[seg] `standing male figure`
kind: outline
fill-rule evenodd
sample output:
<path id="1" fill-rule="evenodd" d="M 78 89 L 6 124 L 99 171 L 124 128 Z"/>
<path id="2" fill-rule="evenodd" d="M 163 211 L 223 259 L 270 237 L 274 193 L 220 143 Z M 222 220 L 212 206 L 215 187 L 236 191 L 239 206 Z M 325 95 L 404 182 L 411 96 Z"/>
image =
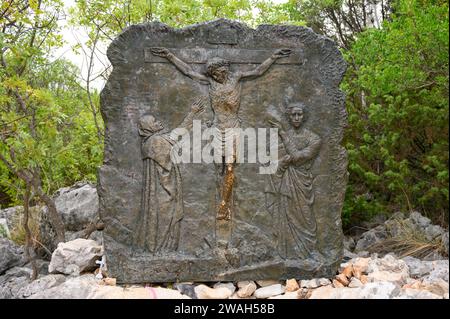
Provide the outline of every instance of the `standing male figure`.
<path id="1" fill-rule="evenodd" d="M 153 254 L 161 254 L 174 252 L 178 250 L 180 235 L 180 227 L 184 214 L 182 183 L 180 169 L 178 165 L 173 159 L 174 152 L 178 152 L 177 139 L 178 133 L 173 130 L 169 132 L 165 131 L 162 123 L 152 115 L 147 114 L 140 117 L 138 131 L 141 138 L 141 154 L 143 162 L 143 184 L 141 202 L 141 209 L 135 225 L 133 242 L 136 247 L 148 251 Z M 177 129 L 183 128 L 187 130 L 191 128 L 194 117 L 204 111 L 204 102 L 202 98 L 192 104 L 190 111 L 182 122 L 178 125 Z"/>
<path id="2" fill-rule="evenodd" d="M 223 179 L 221 197 L 217 210 L 217 220 L 231 220 L 231 198 L 234 181 L 234 174 L 233 170 L 236 159 L 237 142 L 239 137 L 234 135 L 233 130 L 226 130 L 240 127 L 240 121 L 238 113 L 240 107 L 241 87 L 241 80 L 247 78 L 262 76 L 277 59 L 289 56 L 292 50 L 286 49 L 278 49 L 266 60 L 253 70 L 241 72 L 242 71 L 230 72 L 230 65 L 229 61 L 219 58 L 214 58 L 207 62 L 207 70 L 206 74 L 195 71 L 192 67 L 177 57 L 166 48 L 151 48 L 152 54 L 165 58 L 173 64 L 184 74 L 194 80 L 209 86 L 209 94 L 211 105 L 214 115 L 213 125 L 216 129 L 215 142 L 220 141 L 222 154 L 222 160 L 225 170 L 225 175 Z M 225 148 L 226 142 L 231 140 L 233 143 L 233 149 L 230 154 L 225 154 Z M 219 151 L 215 148 L 215 152 Z"/>

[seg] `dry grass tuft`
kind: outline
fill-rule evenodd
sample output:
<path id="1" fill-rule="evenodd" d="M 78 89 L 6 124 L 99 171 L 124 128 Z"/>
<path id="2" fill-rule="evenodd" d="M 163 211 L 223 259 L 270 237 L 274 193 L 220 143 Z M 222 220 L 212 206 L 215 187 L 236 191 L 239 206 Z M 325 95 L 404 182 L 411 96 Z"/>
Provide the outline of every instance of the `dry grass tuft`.
<path id="1" fill-rule="evenodd" d="M 413 225 L 404 219 L 393 219 L 389 224 L 388 231 L 391 236 L 383 241 L 375 244 L 368 248 L 369 252 L 383 254 L 394 253 L 401 258 L 408 256 L 410 256 L 422 259 L 434 253 L 445 255 L 441 238 L 441 236 L 431 241 L 427 239 L 423 233 Z"/>
<path id="2" fill-rule="evenodd" d="M 389 238 L 379 243 L 375 244 L 369 248 L 369 252 L 374 253 L 385 254 L 393 252 L 394 253 L 401 258 L 408 256 L 416 257 L 417 258 L 422 259 L 434 252 L 440 252 L 441 243 L 432 243 L 414 240 L 414 239 L 401 238 L 395 237 L 397 238 Z"/>

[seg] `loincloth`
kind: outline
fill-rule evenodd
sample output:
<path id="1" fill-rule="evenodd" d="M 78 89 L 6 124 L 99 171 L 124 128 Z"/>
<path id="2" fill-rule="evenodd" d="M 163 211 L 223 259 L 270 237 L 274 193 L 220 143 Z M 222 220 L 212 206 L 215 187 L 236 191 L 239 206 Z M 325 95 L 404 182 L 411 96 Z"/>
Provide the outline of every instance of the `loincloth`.
<path id="1" fill-rule="evenodd" d="M 224 159 L 226 163 L 231 163 L 235 162 L 238 154 L 240 139 L 241 132 L 239 119 L 237 119 L 231 123 L 226 123 L 230 125 L 226 128 L 222 128 L 218 125 L 213 127 L 214 128 L 213 137 L 211 145 L 214 149 L 214 152 L 218 152 L 216 159 Z"/>

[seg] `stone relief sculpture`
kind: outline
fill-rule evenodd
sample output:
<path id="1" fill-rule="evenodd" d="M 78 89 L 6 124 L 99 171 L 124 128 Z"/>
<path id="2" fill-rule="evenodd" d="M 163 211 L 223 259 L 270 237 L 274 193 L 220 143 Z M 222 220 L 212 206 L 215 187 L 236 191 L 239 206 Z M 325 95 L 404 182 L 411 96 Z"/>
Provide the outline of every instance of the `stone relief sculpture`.
<path id="1" fill-rule="evenodd" d="M 348 177 L 346 149 L 341 145 L 347 119 L 344 93 L 338 88 L 346 69 L 346 63 L 335 42 L 304 27 L 285 25 L 262 25 L 254 29 L 235 21 L 220 19 L 179 29 L 157 22 L 129 26 L 110 44 L 107 53 L 113 69 L 101 94 L 101 112 L 105 125 L 104 163 L 99 170 L 98 188 L 100 216 L 105 223 L 104 238 L 108 270 L 118 283 L 202 281 L 239 281 L 246 280 L 333 277 L 342 261 L 343 245 L 341 214 Z M 277 119 L 271 126 L 278 128 L 278 172 L 263 173 L 258 169 L 273 162 L 267 151 L 273 143 L 273 134 L 268 129 L 268 119 Z M 189 146 L 183 134 L 183 156 L 188 150 L 192 159 L 178 164 L 171 160 L 181 144 L 173 127 L 189 129 L 192 124 L 193 135 L 189 134 Z M 205 102 L 196 102 L 187 116 L 186 102 L 206 93 L 207 89 L 212 112 L 201 117 L 203 123 L 192 123 L 194 116 L 207 107 Z M 250 141 L 260 143 L 262 130 L 266 133 L 262 148 L 257 146 L 257 161 L 239 161 L 241 155 L 248 160 L 253 151 Z M 246 137 L 236 136 L 234 128 L 248 131 Z M 292 102 L 285 108 L 276 108 L 287 97 Z M 270 163 L 264 162 L 260 158 L 270 158 Z"/>
<path id="2" fill-rule="evenodd" d="M 278 170 L 275 177 L 271 175 L 268 192 L 272 195 L 269 205 L 275 215 L 276 221 L 277 246 L 280 257 L 284 259 L 295 258 L 305 259 L 310 258 L 317 260 L 321 258 L 316 246 L 317 236 L 317 226 L 313 206 L 314 200 L 313 177 L 311 171 L 312 164 L 320 149 L 322 139 L 316 134 L 303 126 L 305 107 L 303 103 L 291 103 L 286 110 L 291 125 L 287 130 L 279 123 L 270 120 L 272 126 L 278 128 L 278 132 L 285 150 L 286 154 L 279 162 Z M 278 183 L 274 178 L 279 178 Z"/>
<path id="3" fill-rule="evenodd" d="M 215 150 L 222 150 L 223 171 L 225 172 L 221 185 L 220 198 L 217 210 L 217 220 L 230 220 L 232 213 L 232 195 L 234 180 L 234 163 L 236 159 L 236 153 L 239 136 L 235 136 L 232 132 L 225 129 L 240 127 L 240 119 L 238 114 L 240 106 L 241 92 L 241 80 L 248 78 L 257 77 L 263 75 L 277 59 L 289 56 L 292 50 L 287 49 L 278 49 L 267 59 L 257 67 L 251 71 L 243 72 L 239 71 L 234 73 L 230 72 L 230 65 L 229 61 L 219 58 L 214 58 L 208 61 L 206 66 L 207 70 L 206 75 L 195 71 L 186 63 L 177 57 L 166 48 L 157 47 L 150 50 L 153 54 L 167 59 L 181 71 L 185 75 L 203 84 L 209 85 L 209 95 L 214 116 L 213 125 L 216 129 L 214 138 Z M 225 154 L 225 146 L 228 141 L 234 146 L 230 153 Z"/>
<path id="4" fill-rule="evenodd" d="M 177 251 L 180 234 L 180 224 L 184 214 L 183 209 L 183 200 L 180 169 L 172 159 L 172 153 L 178 149 L 173 134 L 165 132 L 163 124 L 151 115 L 145 115 L 140 118 L 138 131 L 142 141 L 141 146 L 143 164 L 143 183 L 140 214 L 137 221 L 133 240 L 136 247 L 146 250 L 154 254 Z M 191 128 L 194 116 L 204 111 L 204 101 L 200 99 L 192 104 L 190 113 L 185 118 L 178 128 Z"/>

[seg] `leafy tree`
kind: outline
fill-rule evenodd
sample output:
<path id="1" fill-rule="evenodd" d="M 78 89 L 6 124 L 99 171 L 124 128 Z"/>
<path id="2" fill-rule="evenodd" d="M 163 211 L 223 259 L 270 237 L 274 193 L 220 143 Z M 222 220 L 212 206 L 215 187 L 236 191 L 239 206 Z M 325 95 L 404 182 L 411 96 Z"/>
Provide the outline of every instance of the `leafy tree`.
<path id="1" fill-rule="evenodd" d="M 397 209 L 420 209 L 441 224 L 448 223 L 448 48 L 448 2 L 403 0 L 397 3 L 390 22 L 386 21 L 381 29 L 370 29 L 360 34 L 350 50 L 344 53 L 351 62 L 343 87 L 348 94 L 349 127 L 347 131 L 346 142 L 350 158 L 350 182 L 344 214 L 345 218 L 364 219 L 368 214 Z"/>
<path id="2" fill-rule="evenodd" d="M 55 190 L 81 179 L 91 178 L 95 180 L 95 170 L 102 157 L 101 143 L 95 137 L 95 129 L 89 109 L 87 96 L 80 86 L 75 75 L 79 71 L 72 64 L 63 60 L 54 61 L 50 54 L 63 43 L 59 30 L 58 21 L 62 14 L 62 3 L 58 0 L 16 1 L 10 0 L 1 3 L 0 12 L 0 108 L 0 187 L 7 192 L 12 203 L 24 202 L 26 208 L 31 201 L 41 201 L 47 205 L 50 219 L 57 235 L 58 241 L 64 241 L 64 227 L 61 216 L 57 212 L 54 202 L 50 195 Z"/>
<path id="3" fill-rule="evenodd" d="M 370 28 L 380 28 L 384 20 L 388 20 L 392 9 L 392 0 L 290 0 L 280 8 L 287 13 L 291 20 L 296 20 L 303 21 L 316 32 L 327 36 L 335 40 L 342 48 L 349 49 L 356 38 L 358 34 Z"/>
<path id="4" fill-rule="evenodd" d="M 48 206 L 51 219 L 57 233 L 58 241 L 64 241 L 64 229 L 61 217 L 57 213 L 53 202 L 43 187 L 42 181 L 43 173 L 37 157 L 45 155 L 48 148 L 42 145 L 41 141 L 46 141 L 48 136 L 55 133 L 45 127 L 44 131 L 39 128 L 44 126 L 45 120 L 56 116 L 54 108 L 41 106 L 48 106 L 51 102 L 51 97 L 45 89 L 35 85 L 34 75 L 39 72 L 39 68 L 45 60 L 44 51 L 61 42 L 60 36 L 53 32 L 57 27 L 57 22 L 61 4 L 56 1 L 11 1 L 2 2 L 2 14 L 0 18 L 0 27 L 2 31 L 0 40 L 1 66 L 0 76 L 1 82 L 0 101 L 2 110 L 1 115 L 1 124 L 2 128 L 0 150 L 0 159 L 2 163 L 15 178 L 26 184 L 28 188 L 32 187 L 35 192 Z"/>

